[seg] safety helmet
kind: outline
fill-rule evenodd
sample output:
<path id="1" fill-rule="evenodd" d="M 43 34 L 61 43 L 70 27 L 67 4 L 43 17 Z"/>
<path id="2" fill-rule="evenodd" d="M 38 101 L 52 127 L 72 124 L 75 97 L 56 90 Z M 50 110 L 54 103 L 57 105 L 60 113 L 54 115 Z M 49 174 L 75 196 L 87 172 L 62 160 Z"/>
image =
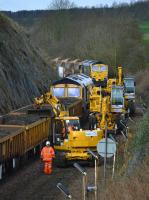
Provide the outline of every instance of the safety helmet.
<path id="1" fill-rule="evenodd" d="M 46 141 L 46 146 L 49 146 L 50 145 L 50 141 Z"/>

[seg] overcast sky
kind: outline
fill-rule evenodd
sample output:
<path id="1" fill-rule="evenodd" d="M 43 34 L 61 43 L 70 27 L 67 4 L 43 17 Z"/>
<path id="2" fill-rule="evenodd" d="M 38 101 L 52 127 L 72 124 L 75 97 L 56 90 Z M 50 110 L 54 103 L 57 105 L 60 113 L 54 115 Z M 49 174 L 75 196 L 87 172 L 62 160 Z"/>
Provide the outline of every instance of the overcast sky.
<path id="1" fill-rule="evenodd" d="M 52 1 L 50 0 L 0 0 L 0 10 L 9 10 L 13 11 L 22 10 L 27 10 L 42 9 L 46 9 L 50 3 Z M 110 7 L 114 1 L 115 0 L 74 0 L 73 2 L 78 6 L 84 6 L 82 7 L 88 6 L 92 6 L 103 5 L 108 4 Z M 131 3 L 129 2 L 133 2 L 136 0 L 117 0 L 119 1 L 115 1 L 115 2 L 119 3 L 126 2 Z"/>

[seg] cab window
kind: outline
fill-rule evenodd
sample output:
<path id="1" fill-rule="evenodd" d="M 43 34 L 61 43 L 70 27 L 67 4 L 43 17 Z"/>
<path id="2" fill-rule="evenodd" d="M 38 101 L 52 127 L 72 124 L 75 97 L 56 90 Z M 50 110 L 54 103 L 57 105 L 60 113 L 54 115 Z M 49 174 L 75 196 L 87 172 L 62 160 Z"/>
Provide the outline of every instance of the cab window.
<path id="1" fill-rule="evenodd" d="M 99 72 L 100 70 L 99 66 L 93 65 L 92 67 L 92 71 L 95 72 Z"/>
<path id="2" fill-rule="evenodd" d="M 80 97 L 80 88 L 68 88 L 68 97 Z"/>
<path id="3" fill-rule="evenodd" d="M 79 120 L 66 120 L 66 127 L 68 130 L 70 126 L 70 130 L 71 129 L 74 131 L 80 130 L 80 125 Z M 69 130 L 68 131 L 69 133 Z"/>
<path id="4" fill-rule="evenodd" d="M 113 89 L 112 92 L 112 105 L 123 105 L 124 98 L 123 97 L 123 90 L 121 89 Z"/>
<path id="5" fill-rule="evenodd" d="M 134 85 L 135 87 L 134 80 L 132 79 L 126 79 L 124 80 L 125 86 L 125 92 L 128 93 L 134 93 L 135 88 Z"/>
<path id="6" fill-rule="evenodd" d="M 103 72 L 107 70 L 107 67 L 105 66 L 100 66 L 100 72 Z"/>
<path id="7" fill-rule="evenodd" d="M 107 71 L 107 66 L 101 66 L 93 65 L 92 67 L 92 71 L 95 72 L 103 72 Z"/>
<path id="8" fill-rule="evenodd" d="M 64 88 L 53 88 L 53 95 L 57 97 L 64 97 Z"/>

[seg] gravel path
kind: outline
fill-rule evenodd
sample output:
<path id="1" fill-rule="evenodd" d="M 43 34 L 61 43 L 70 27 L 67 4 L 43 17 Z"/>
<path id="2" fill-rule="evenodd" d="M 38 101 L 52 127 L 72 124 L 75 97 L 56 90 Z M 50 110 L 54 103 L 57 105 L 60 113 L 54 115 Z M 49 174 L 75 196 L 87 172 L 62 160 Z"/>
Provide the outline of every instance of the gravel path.
<path id="1" fill-rule="evenodd" d="M 71 167 L 65 168 L 55 168 L 52 174 L 53 175 L 45 175 L 42 171 L 42 166 L 41 161 L 37 160 L 27 165 L 22 169 L 21 169 L 4 180 L 0 185 L 0 200 L 53 200 L 57 200 L 57 199 L 61 200 L 65 199 L 65 198 L 61 192 L 60 192 L 56 186 L 56 185 L 59 181 L 69 188 L 70 191 L 76 199 L 81 199 L 81 179 L 80 175 L 75 168 Z M 91 167 L 87 169 L 89 172 L 93 172 L 93 167 L 92 169 Z"/>

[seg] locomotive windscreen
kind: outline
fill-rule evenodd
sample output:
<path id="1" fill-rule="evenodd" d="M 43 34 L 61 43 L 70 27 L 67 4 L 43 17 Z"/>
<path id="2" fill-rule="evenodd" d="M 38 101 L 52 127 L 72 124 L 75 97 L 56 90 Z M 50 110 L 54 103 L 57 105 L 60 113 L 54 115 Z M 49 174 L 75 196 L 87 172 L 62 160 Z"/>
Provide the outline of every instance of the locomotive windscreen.
<path id="1" fill-rule="evenodd" d="M 80 97 L 81 93 L 80 95 L 80 88 L 68 88 L 68 97 Z"/>
<path id="2" fill-rule="evenodd" d="M 92 71 L 97 72 L 103 72 L 107 70 L 107 67 L 105 66 L 93 65 L 92 67 Z"/>
<path id="3" fill-rule="evenodd" d="M 53 95 L 57 97 L 64 97 L 65 93 L 64 94 L 65 90 L 65 89 L 61 87 L 62 88 L 53 88 Z"/>

